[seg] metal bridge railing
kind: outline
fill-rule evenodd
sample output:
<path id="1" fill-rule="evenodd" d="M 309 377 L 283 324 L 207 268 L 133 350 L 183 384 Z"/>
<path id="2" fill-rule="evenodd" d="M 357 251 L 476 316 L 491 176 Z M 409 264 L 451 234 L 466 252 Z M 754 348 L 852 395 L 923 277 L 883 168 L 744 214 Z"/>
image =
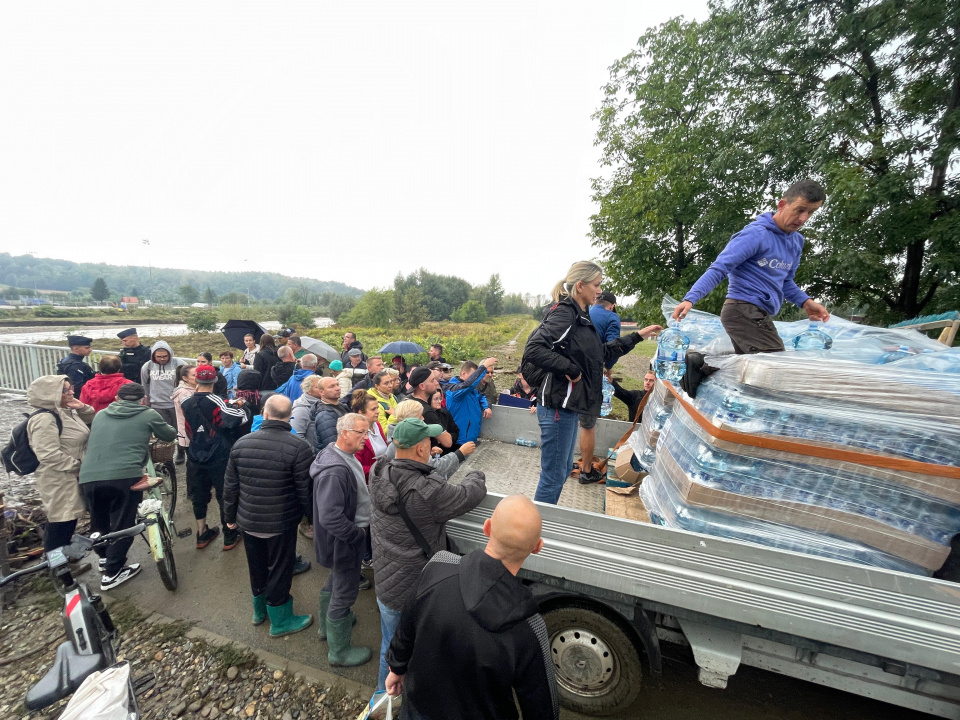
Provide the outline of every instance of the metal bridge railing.
<path id="1" fill-rule="evenodd" d="M 69 347 L 28 344 L 0 343 L 0 390 L 19 392 L 25 392 L 33 381 L 41 376 L 57 374 L 57 363 L 70 352 Z M 94 350 L 86 361 L 96 370 L 101 357 L 109 355 L 119 355 L 119 351 Z M 192 364 L 196 359 L 179 358 Z"/>

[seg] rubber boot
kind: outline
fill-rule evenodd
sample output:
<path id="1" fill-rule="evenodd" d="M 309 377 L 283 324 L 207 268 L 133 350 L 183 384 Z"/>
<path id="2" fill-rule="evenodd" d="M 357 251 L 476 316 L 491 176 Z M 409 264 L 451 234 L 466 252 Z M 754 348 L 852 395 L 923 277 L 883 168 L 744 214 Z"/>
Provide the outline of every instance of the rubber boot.
<path id="1" fill-rule="evenodd" d="M 370 648 L 352 646 L 351 639 L 354 623 L 354 614 L 352 610 L 345 618 L 334 619 L 327 616 L 326 621 L 327 636 L 329 649 L 328 654 L 329 665 L 336 667 L 349 667 L 362 665 L 370 660 L 372 655 Z"/>
<path id="2" fill-rule="evenodd" d="M 327 591 L 321 591 L 319 596 L 318 635 L 321 641 L 327 641 L 326 620 L 327 610 L 331 599 L 332 593 Z"/>
<path id="3" fill-rule="evenodd" d="M 293 598 L 289 597 L 285 604 L 278 606 L 267 606 L 267 610 L 270 620 L 270 637 L 278 637 L 295 633 L 304 630 L 312 624 L 313 615 L 293 615 Z"/>
<path id="4" fill-rule="evenodd" d="M 266 619 L 267 609 L 265 594 L 262 594 L 253 596 L 253 609 L 252 624 L 258 626 L 264 623 Z"/>

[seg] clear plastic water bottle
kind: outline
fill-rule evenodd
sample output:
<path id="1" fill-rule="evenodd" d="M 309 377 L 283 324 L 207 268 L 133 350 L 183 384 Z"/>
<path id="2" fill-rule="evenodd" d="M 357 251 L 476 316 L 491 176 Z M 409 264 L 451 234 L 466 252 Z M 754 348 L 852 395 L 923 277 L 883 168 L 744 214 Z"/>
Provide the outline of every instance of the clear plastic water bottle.
<path id="1" fill-rule="evenodd" d="M 601 416 L 605 417 L 610 414 L 612 407 L 612 400 L 614 393 L 614 388 L 606 376 L 603 376 L 602 383 L 602 393 Z"/>
<path id="2" fill-rule="evenodd" d="M 881 364 L 884 364 L 897 361 L 912 356 L 909 346 L 904 345 L 900 345 L 897 350 L 887 353 L 881 357 Z"/>
<path id="3" fill-rule="evenodd" d="M 796 336 L 793 341 L 794 348 L 798 350 L 823 350 L 830 349 L 833 344 L 833 339 L 819 328 L 817 321 L 810 321 L 808 329 Z"/>
<path id="4" fill-rule="evenodd" d="M 526 439 L 521 437 L 515 440 L 515 444 L 519 446 L 532 447 L 537 447 L 537 442 L 534 440 Z"/>
<path id="5" fill-rule="evenodd" d="M 667 329 L 662 332 L 658 340 L 658 347 L 654 365 L 657 378 L 678 384 L 685 371 L 685 355 L 690 343 L 689 338 L 680 331 L 676 320 L 670 320 Z"/>

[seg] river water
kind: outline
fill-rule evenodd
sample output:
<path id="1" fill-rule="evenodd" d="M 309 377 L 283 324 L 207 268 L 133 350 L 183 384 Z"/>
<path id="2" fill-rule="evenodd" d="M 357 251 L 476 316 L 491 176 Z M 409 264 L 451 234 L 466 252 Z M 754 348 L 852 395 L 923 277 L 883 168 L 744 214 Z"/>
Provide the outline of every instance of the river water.
<path id="1" fill-rule="evenodd" d="M 124 328 L 120 325 L 73 325 L 65 324 L 61 326 L 26 327 L 0 327 L 0 342 L 19 344 L 31 343 L 44 344 L 61 344 L 66 342 L 67 334 L 82 334 L 93 339 L 116 338 L 116 333 Z M 187 334 L 189 332 L 185 323 L 173 323 L 171 324 L 157 324 L 135 325 L 141 337 L 168 337 Z M 318 317 L 313 319 L 317 328 L 326 328 L 335 324 L 331 318 Z M 259 323 L 268 331 L 275 331 L 281 329 L 281 323 L 274 321 L 268 321 Z M 218 323 L 218 331 L 224 323 Z"/>

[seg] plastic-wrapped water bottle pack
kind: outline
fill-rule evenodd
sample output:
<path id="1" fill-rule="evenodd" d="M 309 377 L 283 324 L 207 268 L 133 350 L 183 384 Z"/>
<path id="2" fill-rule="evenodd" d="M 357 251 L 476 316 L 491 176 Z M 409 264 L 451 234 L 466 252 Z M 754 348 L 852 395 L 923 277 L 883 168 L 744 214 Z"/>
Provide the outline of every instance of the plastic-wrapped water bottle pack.
<path id="1" fill-rule="evenodd" d="M 960 373 L 930 373 L 930 365 L 953 367 L 960 357 L 956 352 L 918 353 L 905 361 L 924 367 L 877 365 L 835 360 L 830 349 L 707 358 L 707 364 L 720 369 L 701 383 L 695 400 L 678 403 L 662 380 L 657 383 L 640 427 L 629 440 L 648 475 L 640 493 L 655 521 L 667 526 L 760 543 L 769 546 L 892 569 L 930 574 L 939 568 L 949 553 L 951 540 L 960 528 Z"/>
<path id="2" fill-rule="evenodd" d="M 901 363 L 921 354 L 935 355 L 946 350 L 945 346 L 917 331 L 900 328 L 881 328 L 857 324 L 832 315 L 827 323 L 812 323 L 808 320 L 789 322 L 774 321 L 776 328 L 787 350 L 825 350 L 831 353 L 829 357 L 869 364 Z M 688 338 L 689 349 L 712 355 L 733 354 L 733 346 L 722 326 L 719 316 L 692 309 L 684 319 L 675 325 L 675 329 Z M 679 302 L 667 295 L 662 301 L 661 308 L 665 318 L 670 323 L 673 309 Z M 926 369 L 922 363 L 917 369 Z"/>

